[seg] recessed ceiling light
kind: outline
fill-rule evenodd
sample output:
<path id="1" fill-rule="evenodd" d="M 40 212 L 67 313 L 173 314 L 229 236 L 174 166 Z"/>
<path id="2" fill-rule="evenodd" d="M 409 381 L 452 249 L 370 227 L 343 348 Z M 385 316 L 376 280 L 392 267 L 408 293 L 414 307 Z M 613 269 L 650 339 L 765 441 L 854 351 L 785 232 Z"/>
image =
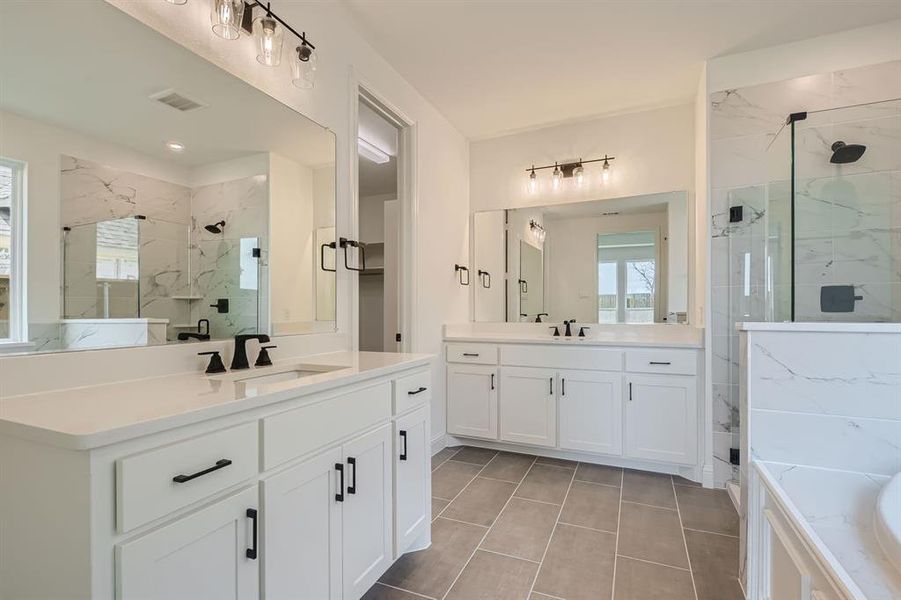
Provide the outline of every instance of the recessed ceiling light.
<path id="1" fill-rule="evenodd" d="M 179 153 L 185 151 L 185 145 L 179 142 L 175 141 L 170 141 L 166 143 L 166 146 L 170 151 Z"/>

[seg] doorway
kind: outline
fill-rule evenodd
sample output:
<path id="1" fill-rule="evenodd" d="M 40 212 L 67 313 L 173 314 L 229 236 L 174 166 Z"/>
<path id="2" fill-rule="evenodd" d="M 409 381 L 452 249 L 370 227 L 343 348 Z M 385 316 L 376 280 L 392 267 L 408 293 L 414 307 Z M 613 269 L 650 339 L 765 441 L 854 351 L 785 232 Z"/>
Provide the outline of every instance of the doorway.
<path id="1" fill-rule="evenodd" d="M 403 347 L 402 304 L 403 293 L 402 260 L 403 233 L 402 228 L 402 168 L 403 164 L 402 123 L 375 101 L 361 94 L 358 101 L 358 137 L 357 152 L 358 170 L 357 211 L 359 239 L 365 251 L 365 269 L 359 273 L 358 302 L 358 341 L 360 351 L 397 352 Z"/>

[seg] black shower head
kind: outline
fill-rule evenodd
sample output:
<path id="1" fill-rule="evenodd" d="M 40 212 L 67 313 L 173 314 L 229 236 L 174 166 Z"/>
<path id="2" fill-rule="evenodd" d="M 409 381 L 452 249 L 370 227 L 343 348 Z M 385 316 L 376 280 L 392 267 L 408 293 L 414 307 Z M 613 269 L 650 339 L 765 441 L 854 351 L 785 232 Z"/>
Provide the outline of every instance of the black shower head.
<path id="1" fill-rule="evenodd" d="M 225 226 L 226 222 L 223 220 L 214 224 L 206 225 L 205 228 L 208 232 L 215 234 L 221 234 Z"/>
<path id="2" fill-rule="evenodd" d="M 833 153 L 829 161 L 834 164 L 842 164 L 853 163 L 860 159 L 866 150 L 866 146 L 858 144 L 847 144 L 842 141 L 836 141 L 831 147 Z"/>

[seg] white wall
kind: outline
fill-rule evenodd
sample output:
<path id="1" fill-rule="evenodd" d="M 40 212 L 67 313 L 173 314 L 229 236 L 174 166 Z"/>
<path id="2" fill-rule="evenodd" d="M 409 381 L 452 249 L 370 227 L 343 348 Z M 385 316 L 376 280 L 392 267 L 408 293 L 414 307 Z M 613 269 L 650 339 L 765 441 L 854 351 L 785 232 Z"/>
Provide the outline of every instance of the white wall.
<path id="1" fill-rule="evenodd" d="M 480 322 L 505 322 L 504 304 L 505 300 L 505 211 L 486 211 L 473 214 L 473 243 L 474 253 L 471 277 L 474 288 L 474 320 Z M 480 269 L 490 274 L 490 288 L 484 288 L 477 273 Z"/>
<path id="2" fill-rule="evenodd" d="M 251 40 L 245 37 L 238 41 L 225 41 L 210 33 L 208 3 L 195 1 L 179 6 L 164 2 L 135 2 L 127 0 L 108 0 L 112 4 L 335 132 L 337 139 L 337 161 L 338 233 L 350 237 L 352 185 L 350 178 L 351 162 L 356 154 L 356 132 L 351 131 L 352 106 L 357 102 L 348 83 L 349 75 L 360 80 L 416 124 L 417 244 L 413 250 L 416 297 L 413 351 L 441 354 L 441 324 L 469 319 L 467 288 L 456 285 L 453 263 L 468 262 L 469 160 L 467 140 L 365 41 L 342 3 L 282 3 L 278 13 L 290 23 L 300 24 L 319 49 L 319 67 L 315 90 L 301 91 L 291 85 L 289 60 L 271 70 L 257 64 Z M 338 275 L 338 333 L 279 340 L 279 346 L 318 351 L 349 343 L 348 338 L 354 277 L 342 271 Z M 433 433 L 441 435 L 445 432 L 444 369 L 436 359 L 433 370 Z M 175 346 L 157 349 L 173 355 L 166 365 L 201 365 L 194 355 L 201 345 L 192 344 L 190 349 Z M 79 372 L 78 382 L 109 377 L 99 363 L 89 373 Z M 136 359 L 161 355 L 124 350 Z M 6 358 L 2 360 L 43 361 L 49 357 Z M 72 379 L 60 376 L 54 384 L 65 385 Z M 125 377 L 134 370 L 122 368 L 120 377 Z M 91 366 L 92 362 L 78 361 L 82 368 Z M 17 371 L 7 368 L 3 377 Z M 73 360 L 64 355 L 53 360 Z"/>

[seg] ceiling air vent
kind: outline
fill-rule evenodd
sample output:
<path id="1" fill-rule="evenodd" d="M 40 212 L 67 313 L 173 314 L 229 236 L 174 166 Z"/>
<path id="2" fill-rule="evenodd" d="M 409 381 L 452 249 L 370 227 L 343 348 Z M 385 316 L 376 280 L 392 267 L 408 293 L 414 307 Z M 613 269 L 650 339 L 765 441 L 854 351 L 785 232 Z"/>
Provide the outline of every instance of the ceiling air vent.
<path id="1" fill-rule="evenodd" d="M 188 112 L 209 106 L 202 102 L 191 98 L 176 90 L 172 89 L 168 89 L 149 96 L 150 98 L 165 105 L 182 112 Z"/>

